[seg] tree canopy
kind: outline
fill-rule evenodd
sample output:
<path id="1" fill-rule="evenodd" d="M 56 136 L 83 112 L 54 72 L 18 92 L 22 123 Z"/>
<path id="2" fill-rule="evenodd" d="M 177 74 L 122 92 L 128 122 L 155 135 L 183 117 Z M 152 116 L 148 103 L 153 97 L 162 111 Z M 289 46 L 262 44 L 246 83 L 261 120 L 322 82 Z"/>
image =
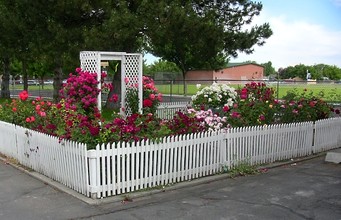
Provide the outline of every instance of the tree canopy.
<path id="1" fill-rule="evenodd" d="M 217 69 L 226 66 L 229 57 L 236 57 L 238 52 L 253 53 L 252 47 L 256 44 L 263 45 L 266 39 L 273 34 L 268 23 L 258 26 L 249 26 L 253 18 L 259 14 L 262 8 L 262 4 L 244 0 L 222 1 L 211 1 L 207 0 L 195 1 L 180 1 L 182 0 L 168 1 L 148 1 L 143 10 L 145 11 L 147 28 L 146 32 L 147 46 L 148 50 L 153 54 L 166 60 L 176 63 L 185 75 L 187 70 L 196 69 L 206 69 L 204 68 Z M 146 13 L 148 9 L 150 13 Z"/>
<path id="2" fill-rule="evenodd" d="M 79 62 L 79 51 L 86 50 L 96 50 L 134 52 L 149 52 L 165 60 L 175 63 L 183 73 L 190 69 L 207 68 L 217 69 L 225 66 L 230 56 L 235 57 L 239 52 L 252 53 L 254 44 L 261 45 L 273 34 L 268 23 L 252 26 L 250 21 L 262 11 L 262 4 L 247 0 L 194 0 L 190 1 L 176 0 L 153 0 L 149 1 L 135 0 L 91 0 L 87 1 L 79 0 L 51 0 L 47 2 L 43 0 L 30 1 L 26 0 L 0 0 L 0 27 L 2 31 L 0 38 L 0 54 L 2 63 L 7 71 L 11 59 L 18 59 L 23 65 L 23 72 L 33 69 L 28 67 L 34 62 L 43 63 L 54 72 L 55 88 L 55 94 L 59 90 L 63 74 L 73 70 Z M 7 90 L 7 86 L 2 89 Z"/>

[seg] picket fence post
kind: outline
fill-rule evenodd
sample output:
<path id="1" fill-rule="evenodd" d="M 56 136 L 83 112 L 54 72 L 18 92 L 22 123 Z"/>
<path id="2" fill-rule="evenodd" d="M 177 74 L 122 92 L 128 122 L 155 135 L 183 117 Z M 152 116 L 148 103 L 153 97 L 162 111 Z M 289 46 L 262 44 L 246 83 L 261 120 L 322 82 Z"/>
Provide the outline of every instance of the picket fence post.
<path id="1" fill-rule="evenodd" d="M 96 199 L 97 197 L 98 186 L 97 185 L 97 150 L 88 150 L 87 152 L 89 163 L 88 162 L 89 180 L 89 190 L 90 196 L 92 199 Z"/>
<path id="2" fill-rule="evenodd" d="M 220 152 L 220 161 L 222 171 L 226 165 L 227 167 L 227 151 L 228 143 L 227 145 L 228 139 L 228 132 L 226 131 L 218 133 L 220 138 L 222 136 L 221 140 L 219 142 Z"/>

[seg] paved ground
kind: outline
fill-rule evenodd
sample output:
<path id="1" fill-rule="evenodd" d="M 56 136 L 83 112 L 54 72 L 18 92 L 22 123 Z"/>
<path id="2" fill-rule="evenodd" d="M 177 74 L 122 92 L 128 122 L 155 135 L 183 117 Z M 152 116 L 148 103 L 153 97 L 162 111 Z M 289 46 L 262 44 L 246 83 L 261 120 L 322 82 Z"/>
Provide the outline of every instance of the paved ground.
<path id="1" fill-rule="evenodd" d="M 324 156 L 292 165 L 287 165 L 268 170 L 266 173 L 245 177 L 240 177 L 233 179 L 225 178 L 221 180 L 170 191 L 166 187 L 166 191 L 126 202 L 111 202 L 98 205 L 89 205 L 74 197 L 48 185 L 5 163 L 0 160 L 0 219 L 6 220 L 35 219 L 193 219 L 197 220 L 202 219 L 288 219 L 292 220 L 301 219 L 321 219 L 332 220 L 341 219 L 341 164 L 324 163 Z"/>

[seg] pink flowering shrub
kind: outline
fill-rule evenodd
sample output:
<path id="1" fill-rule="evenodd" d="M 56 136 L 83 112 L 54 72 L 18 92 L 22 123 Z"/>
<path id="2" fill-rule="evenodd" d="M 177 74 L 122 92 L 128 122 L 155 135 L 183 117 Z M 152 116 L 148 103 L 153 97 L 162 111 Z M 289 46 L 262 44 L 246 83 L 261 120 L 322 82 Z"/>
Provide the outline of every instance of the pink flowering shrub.
<path id="1" fill-rule="evenodd" d="M 65 100 L 65 104 L 68 108 L 72 106 L 74 108 L 83 109 L 87 111 L 93 111 L 93 109 L 97 107 L 97 97 L 100 91 L 97 87 L 98 83 L 97 78 L 97 73 L 91 73 L 83 71 L 78 67 L 75 74 L 70 73 L 68 78 L 66 82 L 60 92 L 61 98 Z M 106 74 L 102 73 L 102 78 L 104 78 Z"/>
<path id="2" fill-rule="evenodd" d="M 194 115 L 198 121 L 202 123 L 202 124 L 205 128 L 205 130 L 211 131 L 215 131 L 228 128 L 230 127 L 228 123 L 227 122 L 227 117 L 223 116 L 224 117 L 221 117 L 216 114 L 215 115 L 211 109 L 205 110 L 200 110 L 196 111 L 195 109 L 190 109 L 189 108 L 188 113 Z"/>
<path id="3" fill-rule="evenodd" d="M 329 104 L 322 100 L 323 94 L 316 96 L 311 91 L 310 93 L 306 90 L 299 95 L 297 91 L 293 90 L 288 92 L 278 104 L 276 107 L 276 111 L 279 115 L 279 122 L 282 123 L 300 122 L 307 121 L 315 121 L 320 119 L 324 119 L 329 117 L 333 110 Z"/>

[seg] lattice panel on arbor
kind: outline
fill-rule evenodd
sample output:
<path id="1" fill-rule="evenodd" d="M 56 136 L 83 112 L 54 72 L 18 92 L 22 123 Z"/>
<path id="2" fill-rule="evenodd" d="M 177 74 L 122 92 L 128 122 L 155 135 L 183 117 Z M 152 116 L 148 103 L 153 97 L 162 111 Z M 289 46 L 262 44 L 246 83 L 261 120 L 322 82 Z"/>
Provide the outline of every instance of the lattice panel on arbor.
<path id="1" fill-rule="evenodd" d="M 136 90 L 136 91 L 138 95 L 137 99 L 139 104 L 138 109 L 142 109 L 142 85 L 142 78 L 141 80 L 142 74 L 140 68 L 141 63 L 140 56 L 139 54 L 128 54 L 126 55 L 125 55 L 124 82 L 125 82 L 123 86 L 126 87 L 121 91 L 125 91 L 124 96 L 125 94 L 125 113 L 126 115 L 130 115 L 133 113 L 131 108 L 129 108 L 130 104 L 128 99 L 127 98 L 128 90 Z"/>
<path id="2" fill-rule="evenodd" d="M 85 71 L 88 71 L 92 73 L 97 73 L 101 70 L 100 69 L 98 70 L 100 60 L 98 60 L 98 52 L 88 51 L 84 51 L 80 53 L 81 69 Z"/>

